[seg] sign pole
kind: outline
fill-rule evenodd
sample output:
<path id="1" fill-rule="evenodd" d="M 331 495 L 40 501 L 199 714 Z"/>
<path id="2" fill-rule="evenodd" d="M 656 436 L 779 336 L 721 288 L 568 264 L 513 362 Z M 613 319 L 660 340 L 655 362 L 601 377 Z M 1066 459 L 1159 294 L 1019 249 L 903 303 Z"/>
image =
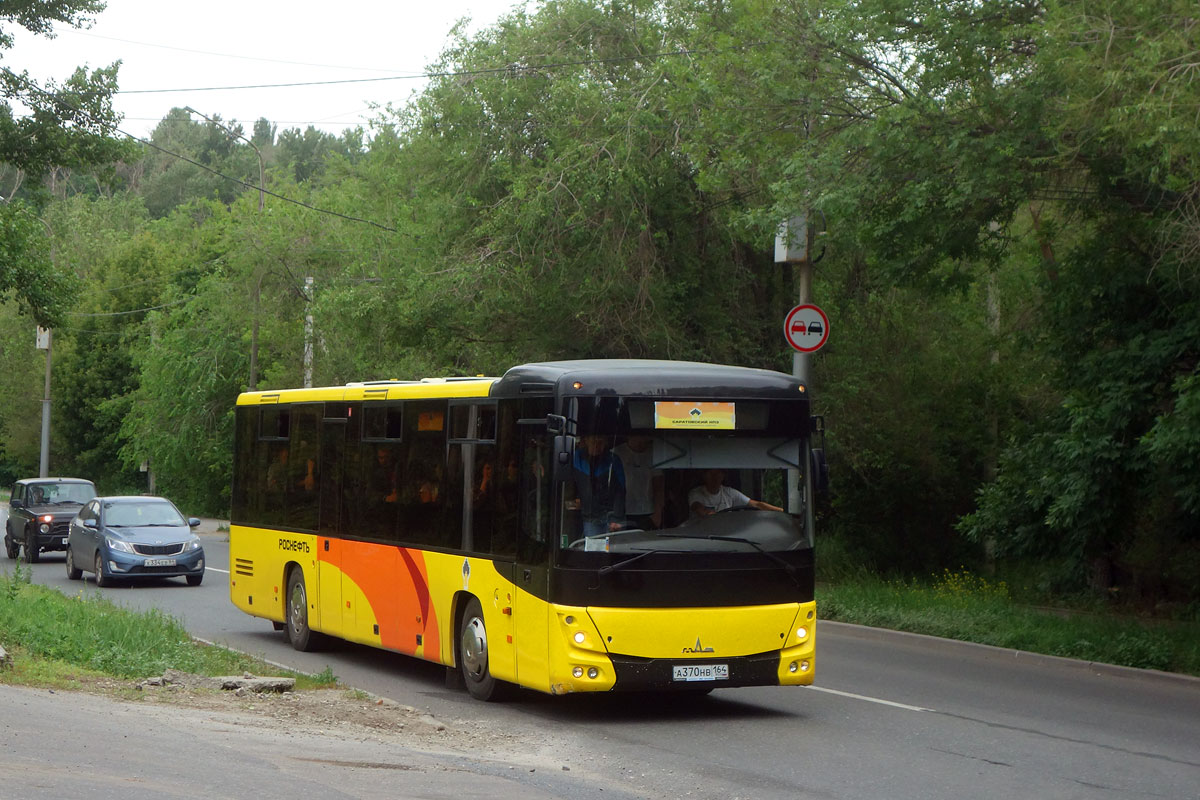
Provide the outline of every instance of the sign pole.
<path id="1" fill-rule="evenodd" d="M 798 305 L 806 305 L 811 303 L 813 266 L 811 260 L 807 259 L 794 264 L 794 281 L 797 285 Z M 810 353 L 797 350 L 793 352 L 793 375 L 808 388 L 810 385 Z"/>
<path id="2" fill-rule="evenodd" d="M 808 322 L 801 322 L 805 332 L 801 335 L 798 328 L 792 334 L 792 326 L 800 309 L 811 305 L 813 263 L 812 250 L 814 240 L 813 229 L 809 222 L 810 213 L 788 218 L 781 224 L 775 242 L 775 262 L 793 264 L 793 281 L 797 288 L 798 304 L 785 321 L 785 337 L 793 348 L 793 374 L 811 395 L 809 350 L 807 344 L 802 345 L 798 342 L 809 337 Z M 813 509 L 804 501 L 813 491 L 812 479 L 807 466 L 811 459 L 807 447 L 802 454 L 806 467 L 803 471 L 788 469 L 788 511 L 793 514 L 803 514 L 809 531 L 813 529 Z M 816 347 L 821 347 L 828 335 L 827 319 Z M 823 320 L 825 315 L 817 310 Z"/>
<path id="3" fill-rule="evenodd" d="M 46 478 L 49 474 L 50 422 L 51 417 L 52 331 L 48 328 L 39 327 L 37 329 L 37 348 L 45 350 L 45 367 L 44 394 L 42 404 L 42 420 L 40 450 L 39 477 Z"/>

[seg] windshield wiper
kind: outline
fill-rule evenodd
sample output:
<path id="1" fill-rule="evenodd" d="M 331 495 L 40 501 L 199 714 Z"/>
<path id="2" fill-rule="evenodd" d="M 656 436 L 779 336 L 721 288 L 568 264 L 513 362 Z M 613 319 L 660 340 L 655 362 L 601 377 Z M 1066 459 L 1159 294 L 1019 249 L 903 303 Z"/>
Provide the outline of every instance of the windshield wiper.
<path id="1" fill-rule="evenodd" d="M 716 536 L 709 536 L 708 539 L 723 541 L 729 541 L 747 544 L 751 546 L 761 554 L 783 566 L 798 588 L 802 588 L 794 565 L 776 554 L 763 548 L 760 544 L 744 537 Z"/>
<path id="2" fill-rule="evenodd" d="M 615 571 L 622 569 L 648 556 L 653 554 L 669 552 L 674 553 L 683 553 L 689 551 L 681 550 L 656 549 L 641 552 L 637 555 L 617 563 L 601 567 L 597 572 L 598 576 L 603 576 Z"/>

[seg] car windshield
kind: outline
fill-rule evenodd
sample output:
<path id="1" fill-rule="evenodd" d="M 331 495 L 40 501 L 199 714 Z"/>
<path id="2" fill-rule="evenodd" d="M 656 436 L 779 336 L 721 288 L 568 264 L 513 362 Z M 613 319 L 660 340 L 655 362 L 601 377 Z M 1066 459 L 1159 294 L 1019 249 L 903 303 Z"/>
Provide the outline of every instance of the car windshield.
<path id="1" fill-rule="evenodd" d="M 77 504 L 81 505 L 93 499 L 96 495 L 94 486 L 89 483 L 48 483 L 31 485 L 29 492 L 30 502 L 35 503 L 58 504 Z"/>
<path id="2" fill-rule="evenodd" d="M 106 526 L 115 527 L 165 526 L 185 526 L 187 523 L 173 505 L 165 502 L 113 502 L 104 504 L 104 521 Z"/>

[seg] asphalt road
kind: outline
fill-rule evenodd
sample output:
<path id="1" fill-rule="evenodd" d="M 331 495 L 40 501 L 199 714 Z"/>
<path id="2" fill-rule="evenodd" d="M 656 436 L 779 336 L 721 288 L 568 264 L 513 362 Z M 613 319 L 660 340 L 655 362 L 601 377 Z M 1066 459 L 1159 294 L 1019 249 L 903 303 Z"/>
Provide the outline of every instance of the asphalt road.
<path id="1" fill-rule="evenodd" d="M 181 619 L 192 633 L 309 673 L 329 668 L 345 683 L 428 711 L 441 720 L 484 722 L 503 737 L 560 764 L 560 774 L 514 775 L 484 760 L 449 772 L 423 771 L 422 776 L 451 774 L 482 783 L 449 788 L 402 782 L 375 769 L 354 771 L 363 787 L 335 795 L 350 782 L 312 783 L 310 797 L 371 796 L 372 779 L 403 797 L 475 796 L 476 788 L 496 797 L 813 798 L 847 800 L 965 798 L 1200 798 L 1200 681 L 833 623 L 820 623 L 816 687 L 722 689 L 705 698 L 673 701 L 618 695 L 555 698 L 528 692 L 505 704 L 482 704 L 444 685 L 444 668 L 346 643 L 318 653 L 297 653 L 267 621 L 243 615 L 228 602 L 228 548 L 222 533 L 203 532 L 209 570 L 202 587 L 189 587 L 180 579 L 149 585 L 97 589 L 88 576 L 83 583 L 67 581 L 61 556 L 49 554 L 32 569 L 35 581 L 69 592 L 99 592 L 121 604 L 138 609 L 157 607 Z M 241 768 L 295 776 L 299 785 L 316 779 L 285 759 L 240 758 L 271 745 L 249 740 L 244 747 L 234 734 L 224 745 L 239 756 L 221 765 L 222 775 Z M 1 708 L 6 749 L 21 726 Z M 201 750 L 198 759 L 216 759 L 219 753 Z M 413 753 L 411 759 L 437 759 L 436 755 Z M 5 786 L 5 768 L 0 765 L 0 790 Z"/>

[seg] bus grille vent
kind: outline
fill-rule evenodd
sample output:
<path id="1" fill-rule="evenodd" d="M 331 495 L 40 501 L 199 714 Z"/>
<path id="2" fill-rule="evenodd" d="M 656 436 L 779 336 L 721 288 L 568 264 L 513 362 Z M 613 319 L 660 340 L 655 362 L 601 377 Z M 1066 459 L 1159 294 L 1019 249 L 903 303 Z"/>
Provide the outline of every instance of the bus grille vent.
<path id="1" fill-rule="evenodd" d="M 235 574 L 247 577 L 253 577 L 254 572 L 253 567 L 253 561 L 249 559 L 238 558 L 235 559 L 234 570 Z"/>

